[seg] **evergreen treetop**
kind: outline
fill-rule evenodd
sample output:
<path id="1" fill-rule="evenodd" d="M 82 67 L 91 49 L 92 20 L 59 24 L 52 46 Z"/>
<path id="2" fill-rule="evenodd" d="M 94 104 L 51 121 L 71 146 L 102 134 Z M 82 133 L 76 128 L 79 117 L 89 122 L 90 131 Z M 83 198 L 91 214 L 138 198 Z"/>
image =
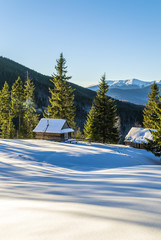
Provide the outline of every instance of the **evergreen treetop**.
<path id="1" fill-rule="evenodd" d="M 24 98 L 24 94 L 23 83 L 20 77 L 18 77 L 18 79 L 13 83 L 11 92 L 11 96 L 12 110 L 15 116 L 18 116 L 22 110 L 23 108 Z"/>
<path id="2" fill-rule="evenodd" d="M 62 54 L 61 52 L 60 57 L 57 61 L 56 59 L 57 65 L 55 66 L 56 72 L 57 73 L 53 74 L 53 78 L 56 79 L 54 78 L 60 79 L 66 81 L 72 78 L 70 77 L 72 76 L 66 76 L 67 72 L 66 60 L 63 56 L 63 52 Z"/>

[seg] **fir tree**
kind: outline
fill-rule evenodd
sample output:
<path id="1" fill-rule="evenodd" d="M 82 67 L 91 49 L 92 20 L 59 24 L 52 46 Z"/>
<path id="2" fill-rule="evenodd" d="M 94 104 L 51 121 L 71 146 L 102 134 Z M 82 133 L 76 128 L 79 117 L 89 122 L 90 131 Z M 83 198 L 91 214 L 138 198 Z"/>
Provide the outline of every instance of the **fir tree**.
<path id="1" fill-rule="evenodd" d="M 93 140 L 99 139 L 97 130 L 96 125 L 97 125 L 97 121 L 95 111 L 95 102 L 94 102 L 91 108 L 87 117 L 87 119 L 86 123 L 84 127 L 84 135 L 86 139 Z"/>
<path id="2" fill-rule="evenodd" d="M 23 115 L 23 110 L 24 98 L 24 94 L 23 83 L 20 77 L 18 77 L 18 78 L 12 86 L 11 95 L 12 112 L 13 116 L 16 118 L 18 118 L 18 132 L 17 137 L 22 137 L 22 131 L 21 133 L 22 126 L 21 126 Z"/>
<path id="3" fill-rule="evenodd" d="M 156 110 L 156 106 L 159 106 L 161 103 L 160 104 L 159 93 L 159 88 L 156 83 L 155 81 L 151 86 L 151 90 L 149 94 L 148 95 L 148 102 L 145 106 L 145 107 L 143 111 L 143 124 L 145 128 L 147 128 L 154 129 L 156 121 L 158 121 L 158 118 Z"/>
<path id="4" fill-rule="evenodd" d="M 49 88 L 49 91 L 51 95 L 49 98 L 50 105 L 48 106 L 47 111 L 44 115 L 46 117 L 57 118 L 66 119 L 70 125 L 71 127 L 75 128 L 75 124 L 74 120 L 75 114 L 74 97 L 73 90 L 68 82 L 66 81 L 72 78 L 71 77 L 66 75 L 67 74 L 67 70 L 66 61 L 61 52 L 60 57 L 57 61 L 57 65 L 55 67 L 56 71 L 57 72 L 53 74 L 53 78 L 51 81 L 54 85 L 54 89 Z"/>
<path id="5" fill-rule="evenodd" d="M 109 98 L 108 103 L 109 112 L 108 119 L 109 119 L 108 122 L 109 123 L 108 127 L 109 129 L 108 134 L 108 138 L 110 143 L 118 143 L 118 142 L 120 139 L 120 135 L 118 129 L 118 124 L 119 120 L 117 116 L 117 110 L 115 102 L 116 101 L 111 98 Z"/>
<path id="6" fill-rule="evenodd" d="M 9 87 L 6 81 L 4 84 L 4 86 L 2 90 L 1 89 L 0 98 L 0 119 L 2 123 L 5 120 L 9 120 L 9 114 L 11 106 L 10 103 L 10 96 Z"/>
<path id="7" fill-rule="evenodd" d="M 154 155 L 159 156 L 161 156 L 161 98 L 159 88 L 155 82 L 154 83 L 151 87 L 151 90 L 149 94 L 148 95 L 148 103 L 147 103 L 143 112 L 144 122 L 144 127 L 149 128 L 153 136 L 153 140 L 148 140 L 147 138 L 148 144 L 145 144 L 145 148 L 149 151 L 151 151 Z"/>
<path id="8" fill-rule="evenodd" d="M 23 133 L 24 137 L 29 138 L 33 138 L 34 136 L 33 130 L 36 126 L 38 122 L 38 114 L 37 116 L 34 100 L 34 85 L 32 81 L 27 77 L 27 79 L 24 86 L 24 101 L 25 99 L 24 105 L 23 122 Z"/>
<path id="9" fill-rule="evenodd" d="M 4 120 L 1 125 L 1 138 L 5 138 L 3 139 L 8 138 L 8 121 L 6 120 Z"/>
<path id="10" fill-rule="evenodd" d="M 115 143 L 119 141 L 119 135 L 118 130 L 116 126 L 117 117 L 116 114 L 116 107 L 113 100 L 112 99 L 108 99 L 106 94 L 108 90 L 108 86 L 106 83 L 105 79 L 105 75 L 104 74 L 99 85 L 99 89 L 97 92 L 96 98 L 95 98 L 91 109 L 87 118 L 87 121 L 84 128 L 84 133 L 86 138 L 90 138 L 93 141 L 105 143 Z"/>
<path id="11" fill-rule="evenodd" d="M 79 128 L 73 133 L 75 134 L 72 134 L 74 138 L 76 138 L 78 140 L 82 140 L 84 137 L 81 131 L 80 132 L 80 128 Z"/>
<path id="12" fill-rule="evenodd" d="M 1 136 L 2 138 L 11 139 L 9 138 L 14 138 L 15 134 L 15 130 L 14 125 L 12 121 L 12 117 L 10 115 L 9 119 L 3 121 L 2 125 L 1 126 Z"/>
<path id="13" fill-rule="evenodd" d="M 11 108 L 10 95 L 9 87 L 7 83 L 5 81 L 3 89 L 1 90 L 0 97 L 0 113 L 1 131 L 1 137 L 4 138 L 13 138 L 14 136 L 14 126 L 12 120 Z"/>
<path id="14" fill-rule="evenodd" d="M 10 114 L 8 125 L 8 138 L 14 138 L 15 134 L 15 129 L 12 119 L 12 115 Z"/>
<path id="15" fill-rule="evenodd" d="M 156 117 L 156 121 L 153 124 L 153 126 L 154 130 L 150 130 L 153 136 L 153 140 L 151 140 L 147 139 L 148 143 L 148 144 L 145 145 L 145 148 L 149 151 L 150 151 L 156 156 L 161 156 L 161 104 L 158 104 L 158 102 L 155 102 L 154 105 Z M 159 99 L 161 103 L 161 98 L 159 95 Z"/>

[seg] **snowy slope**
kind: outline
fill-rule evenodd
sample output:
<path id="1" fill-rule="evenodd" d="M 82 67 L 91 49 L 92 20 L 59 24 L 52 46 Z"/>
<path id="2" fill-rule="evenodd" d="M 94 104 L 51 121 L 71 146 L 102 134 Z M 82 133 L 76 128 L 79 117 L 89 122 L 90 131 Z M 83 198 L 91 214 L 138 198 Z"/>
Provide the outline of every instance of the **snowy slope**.
<path id="1" fill-rule="evenodd" d="M 120 145 L 84 144 L 73 145 L 39 140 L 0 140 L 0 235 L 0 239 L 7 240 L 72 240 L 86 240 L 105 239 L 126 240 L 159 239 L 161 235 L 161 168 L 160 161 L 151 154 L 143 150 L 139 150 Z"/>

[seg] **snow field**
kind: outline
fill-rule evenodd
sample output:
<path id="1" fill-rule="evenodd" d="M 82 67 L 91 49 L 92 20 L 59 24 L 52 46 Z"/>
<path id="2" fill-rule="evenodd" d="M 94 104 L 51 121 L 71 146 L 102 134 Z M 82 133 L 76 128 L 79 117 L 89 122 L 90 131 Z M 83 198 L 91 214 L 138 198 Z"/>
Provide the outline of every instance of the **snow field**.
<path id="1" fill-rule="evenodd" d="M 161 233 L 161 169 L 160 160 L 148 152 L 120 145 L 82 144 L 75 145 L 38 140 L 0 140 L 0 239 L 7 240 L 44 240 L 49 239 L 63 240 L 98 239 L 121 240 L 132 239 L 143 240 L 160 239 Z"/>

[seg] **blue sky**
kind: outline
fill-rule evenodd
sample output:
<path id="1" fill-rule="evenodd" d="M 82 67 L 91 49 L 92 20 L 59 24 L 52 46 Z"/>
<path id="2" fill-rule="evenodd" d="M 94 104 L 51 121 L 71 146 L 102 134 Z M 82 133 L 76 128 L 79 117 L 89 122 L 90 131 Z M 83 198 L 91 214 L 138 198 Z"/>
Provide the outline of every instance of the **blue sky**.
<path id="1" fill-rule="evenodd" d="M 68 72 L 72 77 L 71 81 L 82 86 L 86 86 L 97 83 L 105 72 L 107 79 L 116 79 L 138 78 L 142 80 L 156 80 L 161 79 L 161 0 L 33 0 L 0 0 L 0 55 L 7 57 L 43 74 L 50 75 L 55 71 L 54 66 L 62 51 L 67 61 Z"/>

